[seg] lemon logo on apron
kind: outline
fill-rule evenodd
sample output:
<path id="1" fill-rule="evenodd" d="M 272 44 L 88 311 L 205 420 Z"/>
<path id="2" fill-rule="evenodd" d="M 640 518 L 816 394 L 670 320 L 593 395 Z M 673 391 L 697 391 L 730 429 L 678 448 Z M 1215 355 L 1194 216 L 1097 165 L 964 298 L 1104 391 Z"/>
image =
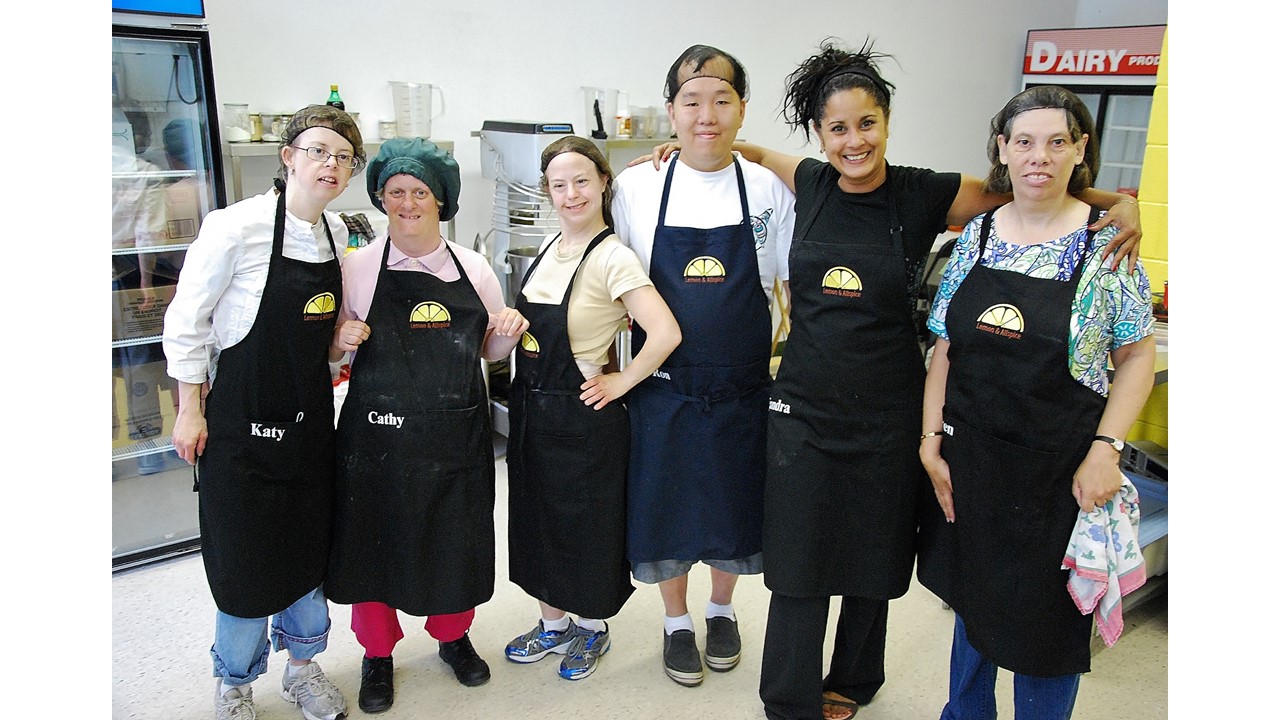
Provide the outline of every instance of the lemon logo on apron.
<path id="1" fill-rule="evenodd" d="M 540 352 L 540 346 L 538 340 L 526 330 L 521 337 L 520 346 L 523 353 L 530 358 L 537 358 Z"/>
<path id="2" fill-rule="evenodd" d="M 719 260 L 710 256 L 699 256 L 690 261 L 686 266 L 683 274 L 687 283 L 716 283 L 725 281 L 725 268 Z"/>
<path id="3" fill-rule="evenodd" d="M 833 295 L 841 297 L 861 297 L 863 286 L 860 277 L 850 268 L 843 266 L 836 266 L 829 269 L 822 279 L 822 294 Z"/>
<path id="4" fill-rule="evenodd" d="M 336 303 L 334 295 L 329 292 L 325 292 L 316 295 L 309 299 L 304 307 L 304 319 L 308 321 L 319 320 L 325 320 L 331 318 L 336 309 Z"/>
<path id="5" fill-rule="evenodd" d="M 1019 309 L 1012 305 L 1004 303 L 1000 303 L 989 307 L 979 315 L 977 322 L 977 329 L 997 335 L 1014 339 L 1021 339 L 1024 328 L 1024 318 Z"/>
<path id="6" fill-rule="evenodd" d="M 424 329 L 446 328 L 450 326 L 451 316 L 447 308 L 436 301 L 427 301 L 418 304 L 411 312 L 410 321 L 410 327 L 416 329 Z"/>

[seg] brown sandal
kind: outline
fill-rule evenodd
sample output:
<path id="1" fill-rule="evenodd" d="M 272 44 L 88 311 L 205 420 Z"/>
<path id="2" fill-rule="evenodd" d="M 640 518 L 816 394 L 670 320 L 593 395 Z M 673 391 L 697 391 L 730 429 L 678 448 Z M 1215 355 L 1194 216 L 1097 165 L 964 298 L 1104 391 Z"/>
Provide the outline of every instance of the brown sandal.
<path id="1" fill-rule="evenodd" d="M 855 701 L 842 699 L 836 697 L 832 697 L 833 693 L 824 693 L 822 701 L 822 705 L 827 706 L 833 706 L 847 708 L 851 711 L 849 715 L 839 718 L 832 719 L 834 720 L 850 720 L 857 714 L 859 707 Z"/>

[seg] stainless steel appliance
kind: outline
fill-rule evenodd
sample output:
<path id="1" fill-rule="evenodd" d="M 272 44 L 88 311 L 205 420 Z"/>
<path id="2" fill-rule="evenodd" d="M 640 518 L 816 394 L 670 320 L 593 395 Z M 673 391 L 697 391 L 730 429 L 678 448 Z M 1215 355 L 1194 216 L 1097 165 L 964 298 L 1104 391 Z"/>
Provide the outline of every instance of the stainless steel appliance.
<path id="1" fill-rule="evenodd" d="M 506 304 L 513 307 L 522 280 L 543 241 L 558 232 L 559 224 L 549 197 L 539 187 L 541 175 L 540 160 L 542 151 L 555 140 L 574 133 L 570 123 L 554 123 L 486 120 L 480 131 L 472 133 L 482 142 L 482 177 L 495 181 L 491 227 L 487 234 L 484 250 L 500 279 L 505 278 L 504 291 Z M 495 430 L 505 436 L 509 428 L 505 390 L 514 364 L 514 354 L 502 363 L 490 363 L 487 369 Z"/>

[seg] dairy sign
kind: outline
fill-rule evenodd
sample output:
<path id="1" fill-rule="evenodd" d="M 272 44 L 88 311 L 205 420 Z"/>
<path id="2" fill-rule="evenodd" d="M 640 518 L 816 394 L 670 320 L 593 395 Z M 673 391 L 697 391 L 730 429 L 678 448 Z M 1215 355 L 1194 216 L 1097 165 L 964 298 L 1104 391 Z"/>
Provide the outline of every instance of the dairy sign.
<path id="1" fill-rule="evenodd" d="M 1070 76 L 1157 75 L 1166 25 L 1077 29 L 1029 30 L 1024 61 L 1024 74 Z"/>

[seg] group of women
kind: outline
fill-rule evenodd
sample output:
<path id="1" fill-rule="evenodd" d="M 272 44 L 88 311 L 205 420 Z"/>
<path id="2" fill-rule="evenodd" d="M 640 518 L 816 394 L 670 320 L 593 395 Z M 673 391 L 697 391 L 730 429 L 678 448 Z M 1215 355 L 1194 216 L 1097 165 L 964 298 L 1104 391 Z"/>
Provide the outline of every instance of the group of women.
<path id="1" fill-rule="evenodd" d="M 608 623 L 632 592 L 627 551 L 628 392 L 659 370 L 682 342 L 681 325 L 635 252 L 613 235 L 614 175 L 594 143 L 568 136 L 545 149 L 540 168 L 562 226 L 528 270 L 514 308 L 503 307 L 488 265 L 439 237 L 439 223 L 457 211 L 457 165 L 426 140 L 389 141 L 368 169 L 370 198 L 389 215 L 388 237 L 348 257 L 340 275 L 333 239 L 346 231 L 324 208 L 365 161 L 358 130 L 341 111 L 312 107 L 297 113 L 280 147 L 284 174 L 277 190 L 210 214 L 191 252 L 165 326 L 165 350 L 183 390 L 174 447 L 199 470 L 206 568 L 219 610 L 214 656 L 218 717 L 252 717 L 251 681 L 266 668 L 266 616 L 291 659 L 281 691 L 313 720 L 346 712 L 341 694 L 309 660 L 324 647 L 328 626 L 324 593 L 353 607 L 353 628 L 366 651 L 360 706 L 375 713 L 392 704 L 391 648 L 401 636 L 394 609 L 421 615 L 463 684 L 484 683 L 489 671 L 465 638 L 475 607 L 493 593 L 492 465 L 479 360 L 516 352 L 510 442 L 510 576 L 541 605 L 537 625 L 508 644 L 504 655 L 517 663 L 561 654 L 560 676 L 573 681 L 590 675 L 610 646 Z M 947 718 L 995 718 L 995 667 L 1013 670 L 1018 718 L 1068 718 L 1088 659 L 1089 619 L 1073 609 L 1060 565 L 1075 515 L 1105 506 L 1122 482 L 1112 438 L 1124 438 L 1151 390 L 1153 353 L 1150 289 L 1136 257 L 1137 211 L 1131 197 L 1090 189 L 1098 165 L 1097 134 L 1087 109 L 1068 90 L 1044 86 L 1019 93 L 992 121 L 988 180 L 887 163 L 891 89 L 869 44 L 854 53 L 827 42 L 787 79 L 784 119 L 818 141 L 826 162 L 736 143 L 740 156 L 770 170 L 795 193 L 795 230 L 789 256 L 791 330 L 769 401 L 763 496 L 763 572 L 771 597 L 759 692 L 768 717 L 842 720 L 870 701 L 883 683 L 888 601 L 905 594 L 918 556 L 920 579 L 957 611 Z M 927 371 L 911 315 L 923 263 L 943 228 L 965 223 L 928 325 L 940 337 Z M 334 432 L 326 363 L 353 351 L 351 389 Z M 645 343 L 620 371 L 611 352 L 619 325 L 628 315 L 645 329 Z M 829 598 L 843 599 L 828 676 L 821 678 Z M 199 393 L 215 369 L 236 380 L 209 392 L 207 422 Z M 679 83 L 734 83 L 737 61 L 729 77 L 695 73 Z M 992 321 L 991 308 L 1010 308 L 1017 325 Z"/>

